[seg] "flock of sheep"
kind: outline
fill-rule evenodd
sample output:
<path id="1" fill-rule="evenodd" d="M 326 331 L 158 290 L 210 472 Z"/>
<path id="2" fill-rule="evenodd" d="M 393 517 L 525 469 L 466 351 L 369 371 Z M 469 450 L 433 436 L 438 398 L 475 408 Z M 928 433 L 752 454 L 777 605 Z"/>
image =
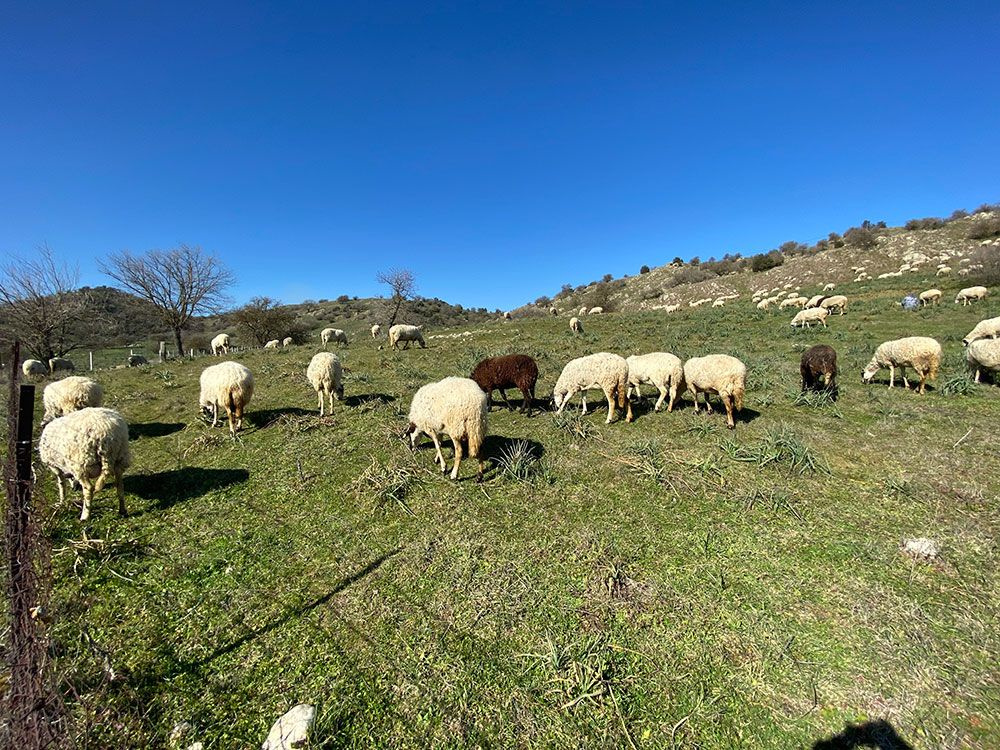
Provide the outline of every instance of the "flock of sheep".
<path id="1" fill-rule="evenodd" d="M 613 422 L 616 408 L 625 410 L 625 422 L 632 422 L 632 393 L 641 396 L 640 385 L 657 388 L 656 412 L 667 400 L 667 411 L 672 411 L 679 397 L 689 389 L 698 413 L 700 393 L 709 412 L 713 411 L 708 395 L 716 395 L 725 409 L 729 429 L 735 428 L 734 415 L 742 410 L 746 384 L 746 366 L 739 359 L 722 353 L 682 360 L 668 351 L 625 357 L 602 351 L 571 360 L 563 368 L 552 391 L 552 406 L 561 414 L 574 395 L 581 393 L 582 413 L 587 413 L 586 391 L 601 389 L 608 405 L 607 423 Z M 65 482 L 76 481 L 83 489 L 82 521 L 88 519 L 93 496 L 112 478 L 117 489 L 120 513 L 125 514 L 123 474 L 131 462 L 127 423 L 119 413 L 103 407 L 103 388 L 91 378 L 71 375 L 47 385 L 43 394 L 44 415 L 39 447 L 40 460 L 56 475 L 61 501 L 65 499 Z M 478 479 L 482 480 L 484 468 L 482 446 L 488 433 L 487 417 L 495 390 L 510 407 L 505 389 L 516 388 L 522 393 L 522 411 L 531 414 L 539 372 L 536 361 L 523 353 L 483 359 L 468 377 L 447 377 L 419 388 L 411 402 L 406 432 L 413 447 L 420 435 L 428 435 L 435 445 L 435 461 L 445 473 L 448 465 L 441 451 L 441 438 L 448 436 L 455 452 L 451 478 L 457 480 L 464 455 L 479 460 Z M 244 413 L 254 393 L 254 374 L 242 363 L 226 361 L 204 368 L 200 378 L 199 406 L 217 426 L 221 413 L 226 416 L 232 436 L 241 429 Z M 919 393 L 939 373 L 943 348 L 934 338 L 916 336 L 885 342 L 877 347 L 862 376 L 869 383 L 880 369 L 889 368 L 889 388 L 894 387 L 897 368 L 908 389 L 907 367 L 919 376 Z M 330 342 L 349 344 L 343 330 L 329 328 L 320 332 L 324 349 L 311 358 L 305 374 L 317 396 L 320 416 L 332 413 L 334 397 L 344 399 L 343 368 L 336 354 L 324 350 Z M 1000 372 L 1000 316 L 980 321 L 963 339 L 968 364 L 979 383 L 982 370 Z M 816 345 L 801 355 L 800 371 L 803 390 L 829 390 L 836 398 L 837 352 L 828 345 Z M 845 311 L 848 300 L 842 295 L 807 300 L 796 295 L 795 303 L 806 300 L 792 324 L 824 321 L 831 310 Z M 401 324 L 388 328 L 390 347 L 425 346 L 421 327 Z M 70 361 L 54 359 L 47 366 L 36 360 L 25 360 L 21 369 L 27 377 L 73 369 Z M 971 287 L 960 291 L 955 301 L 966 304 L 986 297 L 985 287 Z M 214 355 L 229 354 L 230 336 L 220 333 L 211 342 Z M 920 295 L 921 304 L 938 304 L 941 291 L 928 290 Z M 569 325 L 576 334 L 583 330 L 578 318 L 573 316 Z M 376 339 L 382 330 L 377 324 L 370 329 Z M 264 348 L 277 348 L 276 339 Z"/>

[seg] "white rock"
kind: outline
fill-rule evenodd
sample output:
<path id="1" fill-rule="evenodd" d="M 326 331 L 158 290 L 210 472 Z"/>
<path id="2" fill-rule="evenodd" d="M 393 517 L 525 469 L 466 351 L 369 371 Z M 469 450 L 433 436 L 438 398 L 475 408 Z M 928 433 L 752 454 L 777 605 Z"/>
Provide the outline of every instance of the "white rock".
<path id="1" fill-rule="evenodd" d="M 939 549 L 937 543 L 933 540 L 928 538 L 920 537 L 921 538 L 903 539 L 902 551 L 906 554 L 918 560 L 932 560 L 938 557 L 939 553 Z"/>
<path id="2" fill-rule="evenodd" d="M 289 750 L 306 747 L 310 728 L 315 718 L 315 708 L 308 704 L 298 704 L 288 711 L 275 722 L 262 746 L 262 750 Z"/>
<path id="3" fill-rule="evenodd" d="M 190 722 L 186 721 L 180 721 L 173 726 L 170 735 L 170 742 L 171 746 L 179 746 L 186 735 L 190 733 L 193 728 Z"/>

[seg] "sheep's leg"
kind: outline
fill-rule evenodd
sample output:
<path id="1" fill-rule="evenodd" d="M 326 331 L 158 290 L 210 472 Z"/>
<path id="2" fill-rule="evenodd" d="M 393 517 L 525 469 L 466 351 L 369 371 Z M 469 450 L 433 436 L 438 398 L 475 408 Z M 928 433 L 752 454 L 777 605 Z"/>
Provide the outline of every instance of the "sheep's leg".
<path id="1" fill-rule="evenodd" d="M 614 417 L 615 401 L 613 391 L 604 388 L 604 393 L 608 403 L 608 415 L 605 423 L 611 423 Z"/>
<path id="2" fill-rule="evenodd" d="M 462 440 L 451 437 L 454 453 L 454 465 L 451 474 L 451 480 L 457 480 L 463 453 L 462 448 Z"/>
<path id="3" fill-rule="evenodd" d="M 672 384 L 670 388 L 670 396 L 668 404 L 668 412 L 672 412 L 676 401 L 678 388 L 677 384 Z"/>
<path id="4" fill-rule="evenodd" d="M 900 373 L 904 384 L 904 388 L 909 389 L 909 385 L 908 380 L 906 376 L 906 370 L 905 366 L 900 366 Z"/>
<path id="5" fill-rule="evenodd" d="M 587 411 L 586 390 L 582 391 L 581 390 L 582 411 L 582 415 L 587 415 Z"/>
<path id="6" fill-rule="evenodd" d="M 563 398 L 557 410 L 557 414 L 563 413 L 565 407 L 569 400 L 569 394 L 567 394 L 565 398 Z"/>
<path id="7" fill-rule="evenodd" d="M 503 388 L 499 388 L 498 390 L 500 394 L 503 399 L 505 405 L 509 410 L 513 409 L 509 401 Z"/>
<path id="8" fill-rule="evenodd" d="M 974 382 L 978 384 L 979 382 L 980 384 L 980 368 L 977 366 L 975 371 Z"/>
<path id="9" fill-rule="evenodd" d="M 322 389 L 317 391 L 318 397 L 318 406 L 320 417 L 324 416 L 324 395 Z"/>
<path id="10" fill-rule="evenodd" d="M 691 390 L 693 395 L 695 414 L 699 413 L 699 409 L 698 390 L 691 385 Z"/>
<path id="11" fill-rule="evenodd" d="M 710 395 L 711 395 L 709 391 L 705 391 L 703 394 L 706 408 L 709 414 L 713 414 L 713 409 L 711 405 Z"/>
<path id="12" fill-rule="evenodd" d="M 329 402 L 328 414 L 331 415 L 334 409 L 334 393 L 335 392 L 331 391 L 327 394 Z"/>
<path id="13" fill-rule="evenodd" d="M 83 505 L 80 520 L 85 521 L 89 519 L 90 511 L 90 506 L 94 491 L 93 485 L 88 481 L 83 481 Z"/>
<path id="14" fill-rule="evenodd" d="M 533 396 L 529 389 L 521 389 L 522 397 L 522 405 L 520 411 L 527 414 L 527 416 L 531 416 L 531 414 L 533 403 Z"/>
<path id="15" fill-rule="evenodd" d="M 659 411 L 661 407 L 663 402 L 668 394 L 667 388 L 661 385 L 657 385 L 660 395 L 654 406 L 654 411 Z"/>
<path id="16" fill-rule="evenodd" d="M 889 388 L 893 388 L 895 380 L 895 369 L 894 365 L 890 364 L 889 366 L 890 374 L 890 379 Z"/>
<path id="17" fill-rule="evenodd" d="M 213 420 L 211 425 L 213 428 L 217 426 L 218 422 L 218 404 L 213 402 L 212 407 L 212 414 Z"/>
<path id="18" fill-rule="evenodd" d="M 440 466 L 442 473 L 447 472 L 446 462 L 442 454 L 440 440 L 436 433 L 432 432 L 430 435 L 434 444 L 436 453 L 434 462 Z"/>
<path id="19" fill-rule="evenodd" d="M 720 397 L 726 410 L 727 416 L 727 425 L 730 430 L 735 428 L 733 412 L 733 398 L 729 395 L 722 395 Z"/>
<path id="20" fill-rule="evenodd" d="M 119 503 L 119 515 L 125 517 L 127 514 L 125 503 L 125 495 L 123 477 L 123 473 L 120 469 L 115 476 L 115 480 Z"/>
<path id="21" fill-rule="evenodd" d="M 60 472 L 56 472 L 56 478 L 58 487 L 60 504 L 65 503 L 65 476 Z"/>
<path id="22" fill-rule="evenodd" d="M 919 394 L 924 394 L 925 390 L 925 385 L 927 377 L 927 372 L 920 372 Z"/>

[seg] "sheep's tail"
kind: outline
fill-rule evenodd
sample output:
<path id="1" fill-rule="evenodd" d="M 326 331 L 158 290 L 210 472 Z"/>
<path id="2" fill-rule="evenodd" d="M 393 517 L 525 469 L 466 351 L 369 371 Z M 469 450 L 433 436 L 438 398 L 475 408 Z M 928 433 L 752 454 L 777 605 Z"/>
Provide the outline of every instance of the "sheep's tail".
<path id="1" fill-rule="evenodd" d="M 487 427 L 487 415 L 484 409 L 466 419 L 466 429 L 467 445 L 469 456 L 479 459 L 481 458 L 481 450 L 486 437 Z"/>
<path id="2" fill-rule="evenodd" d="M 936 379 L 940 365 L 941 361 L 941 356 L 934 354 L 930 359 L 930 364 L 929 369 L 928 378 L 932 380 Z"/>
<path id="3" fill-rule="evenodd" d="M 616 391 L 617 407 L 620 409 L 624 409 L 627 404 L 627 393 L 628 389 L 627 384 L 628 379 L 627 376 L 620 376 L 617 381 L 615 387 Z"/>

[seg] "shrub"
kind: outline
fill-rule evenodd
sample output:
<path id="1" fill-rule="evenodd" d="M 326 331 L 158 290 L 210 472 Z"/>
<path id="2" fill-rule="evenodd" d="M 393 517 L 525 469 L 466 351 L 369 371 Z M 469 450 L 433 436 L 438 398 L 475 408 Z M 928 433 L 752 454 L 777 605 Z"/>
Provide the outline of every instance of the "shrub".
<path id="1" fill-rule="evenodd" d="M 835 232 L 831 232 L 828 236 L 828 240 L 835 248 L 839 248 L 845 246 L 845 242 L 843 238 L 839 234 Z"/>
<path id="2" fill-rule="evenodd" d="M 930 230 L 937 229 L 945 225 L 946 222 L 942 219 L 935 217 L 929 217 L 921 219 L 912 219 L 906 222 L 904 228 L 908 230 Z"/>
<path id="3" fill-rule="evenodd" d="M 949 218 L 949 221 L 953 221 L 968 217 L 969 213 L 963 209 L 958 209 L 953 211 Z"/>
<path id="4" fill-rule="evenodd" d="M 782 265 L 784 261 L 784 257 L 779 250 L 774 250 L 768 253 L 758 255 L 751 257 L 750 267 L 753 272 L 762 272 L 775 267 Z"/>
<path id="5" fill-rule="evenodd" d="M 971 226 L 967 235 L 969 239 L 988 239 L 996 236 L 1000 236 L 1000 215 L 994 215 L 989 217 L 979 218 Z"/>
<path id="6" fill-rule="evenodd" d="M 971 263 L 970 267 L 978 280 L 984 285 L 989 286 L 1000 285 L 1000 249 L 988 247 L 981 247 L 970 256 Z"/>
<path id="7" fill-rule="evenodd" d="M 601 280 L 604 284 L 610 282 L 613 278 L 612 274 L 605 274 L 602 278 Z"/>
<path id="8" fill-rule="evenodd" d="M 535 301 L 534 305 L 546 307 L 551 304 L 551 299 L 545 295 L 538 297 Z"/>
<path id="9" fill-rule="evenodd" d="M 675 256 L 675 258 L 671 261 L 671 265 L 681 266 L 685 263 L 684 262 L 679 256 Z"/>
<path id="10" fill-rule="evenodd" d="M 996 212 L 1000 211 L 1000 203 L 996 203 L 992 204 L 984 203 L 977 208 L 972 214 L 976 214 Z"/>
<path id="11" fill-rule="evenodd" d="M 850 245 L 865 250 L 869 250 L 875 247 L 877 243 L 877 234 L 870 226 L 869 222 L 864 222 L 869 226 L 853 227 L 846 231 L 844 237 L 845 242 Z"/>
<path id="12" fill-rule="evenodd" d="M 640 271 L 639 270 L 640 275 L 649 273 L 650 272 L 650 268 L 648 265 L 645 265 L 641 266 Z"/>
<path id="13" fill-rule="evenodd" d="M 680 285 L 696 283 L 717 277 L 715 273 L 698 267 L 685 267 L 680 270 L 672 277 L 668 283 L 668 287 L 675 287 Z"/>
<path id="14" fill-rule="evenodd" d="M 336 300 L 339 303 L 346 303 L 350 301 L 350 299 L 349 295 L 345 294 L 344 294 L 337 297 Z"/>

